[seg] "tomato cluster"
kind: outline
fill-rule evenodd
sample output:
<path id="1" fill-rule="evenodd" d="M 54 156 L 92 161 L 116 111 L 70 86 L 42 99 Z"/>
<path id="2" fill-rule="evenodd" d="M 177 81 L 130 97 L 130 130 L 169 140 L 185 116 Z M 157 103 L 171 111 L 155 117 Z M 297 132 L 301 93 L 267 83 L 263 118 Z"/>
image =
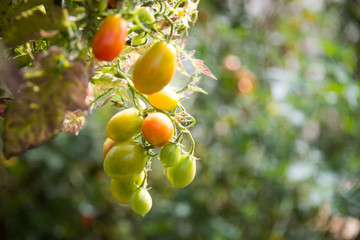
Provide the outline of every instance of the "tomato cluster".
<path id="1" fill-rule="evenodd" d="M 115 114 L 109 121 L 106 128 L 107 139 L 104 144 L 103 153 L 104 161 L 103 165 L 105 173 L 111 178 L 111 192 L 114 198 L 121 204 L 130 204 L 130 208 L 136 213 L 143 216 L 149 212 L 152 206 L 152 199 L 147 188 L 147 179 L 151 158 L 156 155 L 151 149 L 161 147 L 159 158 L 163 166 L 167 170 L 166 176 L 172 186 L 180 189 L 190 184 L 194 180 L 196 169 L 196 162 L 193 156 L 193 142 L 192 149 L 189 153 L 184 153 L 181 148 L 181 142 L 185 133 L 189 134 L 186 128 L 180 124 L 180 120 L 176 119 L 175 109 L 179 106 L 179 98 L 174 89 L 167 86 L 174 75 L 176 63 L 176 50 L 172 45 L 158 40 L 135 62 L 132 72 L 132 78 L 128 80 L 134 102 L 135 107 L 125 109 Z M 93 53 L 97 59 L 110 61 L 117 57 L 123 48 L 127 34 L 126 22 L 116 16 L 111 16 L 106 18 L 93 39 Z M 142 97 L 148 102 L 147 107 L 140 107 L 136 104 L 135 97 Z"/>

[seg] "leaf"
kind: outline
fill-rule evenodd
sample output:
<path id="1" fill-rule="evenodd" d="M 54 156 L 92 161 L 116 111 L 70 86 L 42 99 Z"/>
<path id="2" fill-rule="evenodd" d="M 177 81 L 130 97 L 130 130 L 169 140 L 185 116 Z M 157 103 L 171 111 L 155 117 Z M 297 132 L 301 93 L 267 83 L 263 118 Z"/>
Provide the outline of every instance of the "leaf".
<path id="1" fill-rule="evenodd" d="M 218 79 L 212 74 L 212 73 L 209 68 L 205 65 L 203 60 L 197 59 L 191 59 L 191 62 L 194 67 L 202 73 L 216 80 Z"/>
<path id="2" fill-rule="evenodd" d="M 130 68 L 134 65 L 137 60 L 141 55 L 136 51 L 133 51 L 126 55 L 126 60 L 122 62 L 121 67 L 121 71 L 122 69 L 125 73 L 129 72 Z"/>
<path id="3" fill-rule="evenodd" d="M 4 82 L 7 86 L 13 95 L 17 94 L 20 87 L 24 82 L 22 77 L 19 72 L 15 64 L 11 60 L 7 60 L 5 56 L 4 55 L 4 48 L 1 40 L 0 42 L 0 81 Z"/>
<path id="4" fill-rule="evenodd" d="M 176 70 L 182 74 L 186 76 L 190 77 L 190 76 L 186 71 L 182 63 L 183 62 L 177 61 L 176 62 Z"/>
<path id="5" fill-rule="evenodd" d="M 4 97 L 6 98 L 0 98 L 0 115 L 1 117 L 5 117 L 5 110 L 10 101 L 14 100 L 12 98 L 8 98 Z"/>
<path id="6" fill-rule="evenodd" d="M 62 124 L 61 132 L 64 132 L 73 134 L 77 136 L 85 123 L 85 119 L 83 111 L 79 110 L 74 112 L 70 111 L 66 111 L 65 116 L 65 118 Z"/>
<path id="7" fill-rule="evenodd" d="M 25 43 L 31 40 L 41 39 L 44 35 L 53 36 L 54 30 L 58 30 L 65 29 L 69 24 L 67 17 L 67 13 L 66 9 L 56 6 L 50 1 L 43 1 L 43 5 L 38 6 L 31 9 L 25 9 L 28 11 L 21 12 L 21 14 L 10 20 L 4 27 L 2 35 L 3 35 L 3 40 L 11 47 Z"/>
<path id="8" fill-rule="evenodd" d="M 188 53 L 189 57 L 191 57 L 195 54 L 195 50 L 192 50 Z"/>
<path id="9" fill-rule="evenodd" d="M 192 85 L 188 86 L 187 90 L 189 90 L 193 92 L 199 92 L 204 94 L 208 94 L 207 92 L 198 86 L 197 86 Z"/>
<path id="10" fill-rule="evenodd" d="M 74 111 L 79 109 L 83 110 L 87 110 L 88 106 L 85 100 L 87 95 L 87 85 L 88 77 L 85 66 L 79 62 L 70 62 L 66 60 L 59 48 L 52 47 L 45 53 L 38 56 L 35 60 L 33 68 L 29 68 L 23 72 L 25 83 L 22 85 L 19 93 L 6 109 L 5 129 L 3 135 L 4 144 L 3 148 L 6 158 L 23 153 L 29 149 L 35 147 L 48 140 L 56 136 L 61 130 L 62 124 L 67 110 Z"/>
<path id="11" fill-rule="evenodd" d="M 98 87 L 102 89 L 106 89 L 118 87 L 122 86 L 126 88 L 127 88 L 127 84 L 126 80 L 118 78 L 109 73 L 99 73 L 101 74 L 97 74 L 93 77 L 91 82 Z"/>

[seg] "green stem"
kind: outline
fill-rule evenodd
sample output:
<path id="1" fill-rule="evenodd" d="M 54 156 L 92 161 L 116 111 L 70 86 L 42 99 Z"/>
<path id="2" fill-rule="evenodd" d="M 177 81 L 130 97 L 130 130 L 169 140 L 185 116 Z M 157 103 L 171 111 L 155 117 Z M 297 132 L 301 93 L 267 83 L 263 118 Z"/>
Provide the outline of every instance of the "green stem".
<path id="1" fill-rule="evenodd" d="M 171 27 L 171 29 L 170 34 L 168 38 L 167 43 L 170 43 L 171 39 L 172 40 L 174 32 L 174 24 L 172 20 L 166 15 L 164 15 L 164 18 L 170 23 Z"/>

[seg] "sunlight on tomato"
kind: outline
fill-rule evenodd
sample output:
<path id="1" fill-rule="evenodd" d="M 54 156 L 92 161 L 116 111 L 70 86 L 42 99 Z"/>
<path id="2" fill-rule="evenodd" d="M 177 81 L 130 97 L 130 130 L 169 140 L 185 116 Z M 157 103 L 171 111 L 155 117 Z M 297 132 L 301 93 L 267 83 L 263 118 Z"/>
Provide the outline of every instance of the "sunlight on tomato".
<path id="1" fill-rule="evenodd" d="M 139 112 L 136 108 L 130 108 L 121 111 L 114 115 L 109 121 L 106 130 L 107 136 L 111 139 L 119 142 L 124 141 L 132 137 L 137 133 L 140 131 L 142 122 L 143 120 Z"/>
<path id="2" fill-rule="evenodd" d="M 179 100 L 179 99 L 176 93 L 173 88 L 167 87 L 165 87 L 160 91 L 156 93 L 149 95 L 148 96 L 149 102 L 155 107 L 162 110 L 169 111 L 175 109 L 178 104 Z"/>
<path id="3" fill-rule="evenodd" d="M 167 175 L 167 177 L 172 186 L 177 188 L 181 188 L 185 187 L 190 184 L 193 180 L 195 176 L 196 172 L 196 161 L 193 157 L 189 156 L 183 156 L 180 161 L 180 162 L 175 165 L 175 166 L 168 168 Z"/>
<path id="4" fill-rule="evenodd" d="M 173 136 L 174 132 L 174 128 L 172 123 L 170 119 L 165 114 L 157 112 L 148 115 L 144 120 L 141 129 L 144 137 L 151 145 L 156 146 L 162 146 L 170 142 Z"/>
<path id="5" fill-rule="evenodd" d="M 127 27 L 127 22 L 122 18 L 118 16 L 114 15 L 115 16 L 110 16 L 106 17 L 104 21 L 96 33 L 93 39 L 92 46 L 92 50 L 95 57 L 100 60 L 107 61 L 111 61 L 119 55 L 123 49 L 125 45 L 128 32 Z"/>
<path id="6" fill-rule="evenodd" d="M 130 208 L 136 213 L 142 216 L 145 216 L 150 210 L 152 206 L 152 199 L 150 195 L 147 190 L 142 188 L 137 188 L 139 189 L 136 189 L 131 198 L 130 203 Z"/>
<path id="7" fill-rule="evenodd" d="M 147 158 L 143 146 L 135 142 L 127 141 L 125 142 L 121 142 L 114 145 L 107 154 L 104 161 L 104 170 L 106 174 L 112 178 L 120 178 L 133 176 L 141 173 L 145 166 Z"/>
<path id="8" fill-rule="evenodd" d="M 162 41 L 160 41 L 152 45 L 136 62 L 133 69 L 132 74 L 133 77 L 132 80 L 136 88 L 140 93 L 147 94 L 152 94 L 157 92 L 164 88 L 171 80 L 173 76 L 175 71 L 176 59 L 176 51 L 173 46 Z"/>

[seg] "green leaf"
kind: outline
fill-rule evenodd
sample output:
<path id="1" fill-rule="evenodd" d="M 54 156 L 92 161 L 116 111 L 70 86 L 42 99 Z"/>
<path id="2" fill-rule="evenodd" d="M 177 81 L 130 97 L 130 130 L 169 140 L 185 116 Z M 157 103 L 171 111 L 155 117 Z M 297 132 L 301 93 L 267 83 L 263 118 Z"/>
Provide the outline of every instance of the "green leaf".
<path id="1" fill-rule="evenodd" d="M 67 110 L 74 111 L 79 109 L 83 110 L 87 110 L 88 106 L 86 102 L 88 76 L 85 68 L 83 64 L 78 62 L 68 62 L 60 50 L 55 47 L 51 47 L 47 53 L 39 55 L 34 64 L 35 67 L 27 69 L 23 74 L 25 82 L 21 87 L 19 94 L 16 97 L 7 107 L 5 113 L 6 117 L 5 122 L 5 127 L 3 135 L 4 145 L 4 151 L 6 158 L 21 154 L 31 148 L 35 147 L 48 140 L 56 136 L 60 131 Z"/>
<path id="2" fill-rule="evenodd" d="M 126 88 L 127 88 L 127 84 L 126 80 L 118 78 L 109 73 L 98 73 L 100 74 L 96 74 L 92 79 L 92 83 L 98 87 L 99 88 L 106 89 L 118 87 L 122 86 Z"/>

